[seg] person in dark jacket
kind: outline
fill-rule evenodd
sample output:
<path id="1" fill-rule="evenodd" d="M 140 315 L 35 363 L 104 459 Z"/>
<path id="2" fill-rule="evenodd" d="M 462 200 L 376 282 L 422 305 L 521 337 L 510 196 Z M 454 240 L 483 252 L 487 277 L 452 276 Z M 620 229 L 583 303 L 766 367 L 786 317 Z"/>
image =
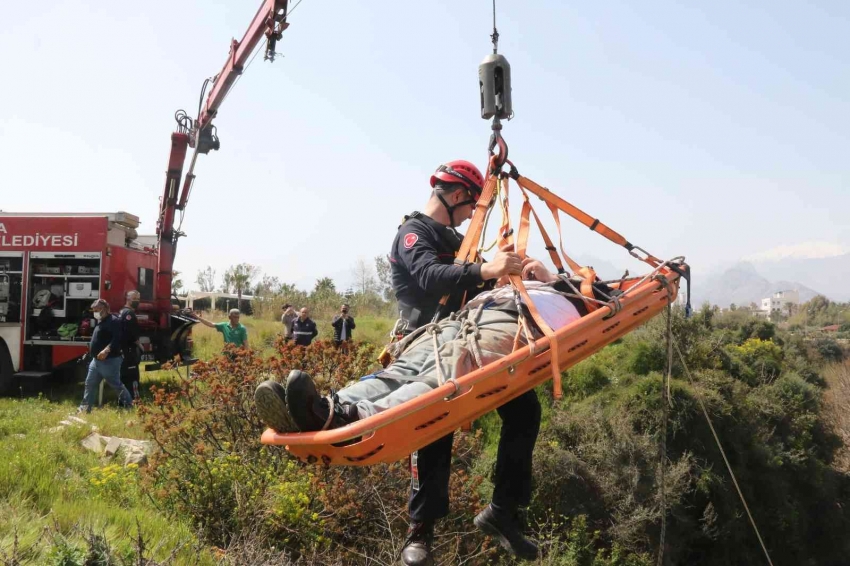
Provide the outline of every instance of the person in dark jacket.
<path id="1" fill-rule="evenodd" d="M 492 262 L 481 264 L 457 264 L 454 258 L 464 238 L 454 229 L 471 217 L 485 180 L 476 166 L 468 161 L 458 160 L 440 166 L 430 179 L 432 194 L 422 212 L 415 212 L 405 218 L 394 239 L 390 255 L 392 285 L 409 332 L 459 309 L 461 303 L 493 285 L 500 276 L 521 274 L 522 261 L 518 254 L 506 250 L 498 252 Z M 476 524 L 500 539 L 519 558 L 532 559 L 537 556 L 537 546 L 523 535 L 517 511 L 530 503 L 532 453 L 539 430 L 541 409 L 533 389 L 497 409 L 503 421 L 494 477 L 493 501 L 476 519 Z M 410 526 L 402 552 L 402 562 L 409 566 L 433 565 L 431 549 L 436 521 L 449 513 L 449 482 L 453 434 L 449 434 L 411 455 L 412 482 L 409 503 Z M 451 298 L 442 312 L 438 312 L 439 298 L 448 294 Z"/>
<path id="2" fill-rule="evenodd" d="M 118 316 L 122 326 L 122 349 L 123 361 L 121 367 L 121 381 L 135 399 L 139 399 L 139 386 L 140 376 L 139 367 L 141 355 L 139 342 L 140 332 L 136 311 L 140 303 L 140 293 L 134 290 L 127 293 L 125 306 L 120 312 Z"/>
<path id="3" fill-rule="evenodd" d="M 77 412 L 90 412 L 96 400 L 98 386 L 103 379 L 119 394 L 119 406 L 128 407 L 132 405 L 132 399 L 128 390 L 121 382 L 120 375 L 120 370 L 122 362 L 122 326 L 118 317 L 110 313 L 110 307 L 104 299 L 98 299 L 91 306 L 95 318 L 99 321 L 95 328 L 91 339 L 89 352 L 92 357 L 85 382 L 83 401 Z"/>
<path id="4" fill-rule="evenodd" d="M 309 346 L 314 338 L 318 335 L 317 327 L 314 321 L 309 318 L 309 310 L 304 306 L 300 311 L 299 317 L 294 320 L 292 324 L 292 333 L 296 345 L 305 346 Z"/>
<path id="5" fill-rule="evenodd" d="M 343 304 L 340 309 L 340 313 L 334 316 L 332 323 L 334 329 L 333 338 L 335 346 L 339 347 L 346 348 L 352 339 L 352 330 L 356 328 L 354 317 L 349 314 L 350 308 L 348 304 Z"/>

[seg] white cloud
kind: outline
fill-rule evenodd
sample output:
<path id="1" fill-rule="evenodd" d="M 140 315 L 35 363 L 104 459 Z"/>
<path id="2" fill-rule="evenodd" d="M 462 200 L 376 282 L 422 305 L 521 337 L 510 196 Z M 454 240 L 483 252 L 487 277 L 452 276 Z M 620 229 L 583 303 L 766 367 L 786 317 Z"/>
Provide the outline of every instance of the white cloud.
<path id="1" fill-rule="evenodd" d="M 840 244 L 825 242 L 805 242 L 800 244 L 782 245 L 744 257 L 744 260 L 756 262 L 765 262 L 780 261 L 786 259 L 804 259 L 823 258 L 836 256 L 848 253 L 848 248 Z"/>

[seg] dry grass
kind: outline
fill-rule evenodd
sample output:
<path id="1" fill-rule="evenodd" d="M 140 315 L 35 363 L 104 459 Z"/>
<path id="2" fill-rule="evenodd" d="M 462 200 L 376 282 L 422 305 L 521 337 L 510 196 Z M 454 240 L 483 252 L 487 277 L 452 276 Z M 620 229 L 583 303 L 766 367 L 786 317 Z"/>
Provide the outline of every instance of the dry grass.
<path id="1" fill-rule="evenodd" d="M 841 471 L 850 473 L 850 359 L 841 363 L 837 363 L 829 366 L 823 372 L 827 385 L 827 389 L 824 396 L 825 408 L 825 416 L 835 432 L 841 438 L 843 446 L 838 453 L 834 465 Z"/>

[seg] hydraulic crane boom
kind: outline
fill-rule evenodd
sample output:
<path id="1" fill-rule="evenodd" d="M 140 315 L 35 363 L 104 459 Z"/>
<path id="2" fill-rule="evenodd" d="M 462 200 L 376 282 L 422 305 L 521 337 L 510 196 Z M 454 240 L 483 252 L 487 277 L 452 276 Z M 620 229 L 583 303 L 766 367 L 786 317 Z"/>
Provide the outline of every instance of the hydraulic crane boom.
<path id="1" fill-rule="evenodd" d="M 199 113 L 195 121 L 180 109 L 175 116 L 179 128 L 171 135 L 171 146 L 164 190 L 161 200 L 157 226 L 158 246 L 158 261 L 155 288 L 155 303 L 161 318 L 161 326 L 165 326 L 171 309 L 172 273 L 177 241 L 184 234 L 174 227 L 176 212 L 185 209 L 195 176 L 193 172 L 198 155 L 219 149 L 219 141 L 212 122 L 224 100 L 260 41 L 265 37 L 267 41 L 265 59 L 274 60 L 276 43 L 289 25 L 286 21 L 288 0 L 264 0 L 241 41 L 232 40 L 228 58 L 220 72 L 212 79 L 212 86 L 203 106 L 199 107 Z M 178 199 L 178 193 L 188 146 L 195 149 Z"/>

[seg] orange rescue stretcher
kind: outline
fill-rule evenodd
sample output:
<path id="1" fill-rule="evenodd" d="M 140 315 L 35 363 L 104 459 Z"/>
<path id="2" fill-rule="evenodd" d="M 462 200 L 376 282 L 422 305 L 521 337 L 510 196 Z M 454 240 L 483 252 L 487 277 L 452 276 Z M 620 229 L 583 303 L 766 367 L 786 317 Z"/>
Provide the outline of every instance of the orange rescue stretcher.
<path id="1" fill-rule="evenodd" d="M 596 277 L 592 269 L 579 266 L 559 247 L 571 270 L 586 278 L 582 288 L 589 314 L 554 332 L 547 326 L 531 301 L 520 278 L 510 278 L 544 336 L 532 344 L 522 345 L 501 359 L 460 377 L 403 404 L 337 429 L 302 433 L 280 434 L 270 428 L 263 433 L 261 443 L 269 445 L 281 445 L 300 460 L 310 464 L 361 466 L 397 461 L 552 378 L 555 398 L 561 397 L 560 376 L 562 372 L 657 315 L 676 299 L 681 279 L 689 276 L 689 269 L 682 259 L 662 261 L 629 242 L 619 234 L 536 183 L 520 175 L 510 161 L 510 174 L 502 172 L 495 155 L 491 161 L 491 169 L 457 258 L 457 262 L 478 261 L 488 213 L 500 199 L 503 216 L 497 243 L 514 245 L 520 256 L 525 256 L 531 214 L 535 218 L 551 258 L 559 272 L 564 273 L 563 263 L 528 199 L 529 192 L 541 198 L 553 214 L 560 235 L 559 211 L 563 211 L 592 230 L 627 249 L 630 254 L 653 268 L 646 276 L 623 279 L 608 285 L 624 292 L 616 300 L 605 304 L 594 303 L 590 284 Z M 508 214 L 508 178 L 516 180 L 524 198 L 519 228 L 514 242 Z"/>

